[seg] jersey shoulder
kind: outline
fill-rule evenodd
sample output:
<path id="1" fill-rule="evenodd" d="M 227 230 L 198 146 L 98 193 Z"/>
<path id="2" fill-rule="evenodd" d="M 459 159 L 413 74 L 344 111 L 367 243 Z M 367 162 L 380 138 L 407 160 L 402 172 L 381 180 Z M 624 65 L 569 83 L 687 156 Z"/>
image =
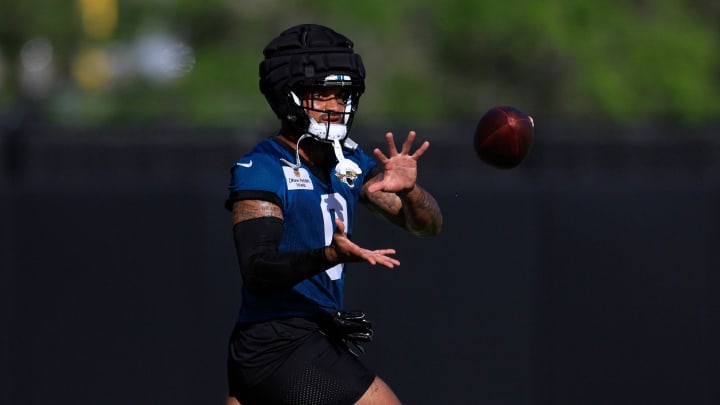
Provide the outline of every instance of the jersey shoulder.
<path id="1" fill-rule="evenodd" d="M 231 177 L 230 190 L 262 190 L 274 192 L 276 193 L 280 191 L 280 186 L 284 185 L 282 163 L 281 159 L 288 159 L 287 153 L 272 140 L 266 139 L 258 144 L 247 154 L 237 160 L 231 170 Z"/>

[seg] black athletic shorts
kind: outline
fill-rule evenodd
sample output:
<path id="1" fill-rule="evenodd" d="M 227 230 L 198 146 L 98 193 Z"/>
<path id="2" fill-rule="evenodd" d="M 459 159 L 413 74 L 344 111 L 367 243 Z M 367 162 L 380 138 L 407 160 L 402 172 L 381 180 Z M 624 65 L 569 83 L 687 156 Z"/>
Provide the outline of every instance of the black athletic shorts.
<path id="1" fill-rule="evenodd" d="M 229 395 L 235 397 L 244 405 L 352 405 L 361 397 L 373 382 L 376 374 L 370 370 L 355 356 L 349 352 L 346 345 L 340 341 L 330 337 L 320 329 L 319 324 L 307 318 L 288 318 L 249 324 L 236 324 L 229 342 L 228 371 Z"/>

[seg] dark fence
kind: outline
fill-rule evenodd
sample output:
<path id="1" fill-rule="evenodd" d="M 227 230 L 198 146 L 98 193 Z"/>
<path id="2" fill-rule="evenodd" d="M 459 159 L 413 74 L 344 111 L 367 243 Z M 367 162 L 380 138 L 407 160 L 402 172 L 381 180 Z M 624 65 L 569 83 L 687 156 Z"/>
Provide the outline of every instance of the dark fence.
<path id="1" fill-rule="evenodd" d="M 644 136 L 653 130 L 592 129 L 603 136 L 578 136 L 576 128 L 545 128 L 526 163 L 512 171 L 496 171 L 477 161 L 462 135 L 469 128 L 419 131 L 433 145 L 421 162 L 420 182 L 436 195 L 444 211 L 445 226 L 441 237 L 417 239 L 362 211 L 355 239 L 368 247 L 396 247 L 402 266 L 391 271 L 356 263 L 348 268 L 347 307 L 365 309 L 376 326 L 377 340 L 368 346 L 367 360 L 407 404 L 705 404 L 720 403 L 718 348 L 720 303 L 720 144 L 709 130 L 687 136 Z M 227 212 L 222 208 L 230 166 L 259 136 L 240 132 L 156 129 L 87 131 L 14 128 L 0 137 L 0 316 L 0 404 L 222 404 L 225 396 L 225 346 L 239 300 L 239 279 Z"/>

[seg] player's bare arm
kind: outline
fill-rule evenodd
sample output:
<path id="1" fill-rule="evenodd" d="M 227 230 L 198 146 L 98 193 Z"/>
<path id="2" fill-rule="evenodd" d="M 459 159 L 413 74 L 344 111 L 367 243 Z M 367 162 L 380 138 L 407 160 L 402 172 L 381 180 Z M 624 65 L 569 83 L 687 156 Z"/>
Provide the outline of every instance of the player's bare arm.
<path id="1" fill-rule="evenodd" d="M 232 218 L 233 224 L 246 220 L 264 217 L 275 217 L 283 220 L 283 214 L 281 208 L 277 205 L 268 201 L 258 200 L 238 200 L 233 205 Z"/>
<path id="2" fill-rule="evenodd" d="M 438 204 L 431 194 L 417 184 L 417 161 L 429 147 L 429 142 L 425 141 L 414 153 L 410 154 L 411 146 L 417 133 L 410 131 L 399 153 L 396 148 L 392 133 L 386 133 L 389 157 L 378 149 L 373 150 L 375 155 L 384 168 L 383 172 L 366 182 L 361 193 L 361 201 L 373 211 L 395 224 L 419 236 L 433 236 L 439 234 L 442 226 L 442 215 Z"/>

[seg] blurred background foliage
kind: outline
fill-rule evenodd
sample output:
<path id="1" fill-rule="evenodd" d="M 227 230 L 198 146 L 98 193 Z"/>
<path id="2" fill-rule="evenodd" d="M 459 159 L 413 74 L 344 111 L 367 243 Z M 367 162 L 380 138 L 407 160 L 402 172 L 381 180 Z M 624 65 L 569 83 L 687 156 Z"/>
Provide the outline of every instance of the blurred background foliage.
<path id="1" fill-rule="evenodd" d="M 491 105 L 508 104 L 557 122 L 593 121 L 626 124 L 657 122 L 684 125 L 716 124 L 720 113 L 720 3 L 715 0 L 544 0 L 488 1 L 466 0 L 367 0 L 360 2 L 327 2 L 300 0 L 22 0 L 0 0 L 0 110 L 9 117 L 29 108 L 34 111 L 33 119 L 60 126 L 159 125 L 193 127 L 253 127 L 275 122 L 257 86 L 257 69 L 264 45 L 284 28 L 304 22 L 324 24 L 352 38 L 368 69 L 367 87 L 358 121 L 366 124 L 411 123 L 415 125 L 437 125 L 476 118 Z"/>

